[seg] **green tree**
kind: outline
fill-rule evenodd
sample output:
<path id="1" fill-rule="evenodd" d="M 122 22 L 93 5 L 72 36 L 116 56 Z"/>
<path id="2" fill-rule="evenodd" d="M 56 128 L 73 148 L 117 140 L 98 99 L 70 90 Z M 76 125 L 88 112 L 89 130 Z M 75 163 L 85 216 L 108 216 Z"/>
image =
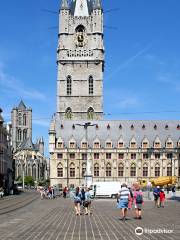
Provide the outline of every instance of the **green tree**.
<path id="1" fill-rule="evenodd" d="M 25 176 L 24 181 L 25 185 L 32 186 L 34 186 L 34 180 L 32 176 Z"/>

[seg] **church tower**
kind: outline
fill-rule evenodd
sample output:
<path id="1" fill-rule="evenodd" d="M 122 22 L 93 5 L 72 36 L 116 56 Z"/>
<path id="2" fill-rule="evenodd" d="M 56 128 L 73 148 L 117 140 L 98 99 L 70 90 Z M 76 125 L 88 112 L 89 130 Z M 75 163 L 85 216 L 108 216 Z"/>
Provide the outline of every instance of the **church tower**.
<path id="1" fill-rule="evenodd" d="M 13 108 L 11 112 L 12 130 L 12 144 L 14 153 L 23 141 L 29 138 L 32 140 L 32 110 L 31 108 L 27 108 L 23 101 L 21 100 L 18 107 Z"/>
<path id="2" fill-rule="evenodd" d="M 72 0 L 70 3 L 66 0 L 62 0 L 61 7 L 59 14 L 59 33 L 57 55 L 58 72 L 57 81 L 57 115 L 62 120 L 101 120 L 103 116 L 103 83 L 104 61 L 103 25 L 103 12 L 101 0 Z"/>

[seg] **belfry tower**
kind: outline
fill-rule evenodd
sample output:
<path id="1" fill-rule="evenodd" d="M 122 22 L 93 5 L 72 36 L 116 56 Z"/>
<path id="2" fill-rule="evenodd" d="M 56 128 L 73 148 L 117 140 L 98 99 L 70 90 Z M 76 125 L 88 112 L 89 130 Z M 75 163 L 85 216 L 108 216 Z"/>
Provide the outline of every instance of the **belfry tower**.
<path id="1" fill-rule="evenodd" d="M 62 121 L 65 120 L 101 120 L 103 116 L 103 83 L 104 61 L 103 27 L 103 12 L 102 5 L 100 0 L 72 0 L 69 4 L 67 0 L 62 0 L 59 16 L 59 33 L 57 55 L 58 72 L 57 81 L 57 115 Z"/>

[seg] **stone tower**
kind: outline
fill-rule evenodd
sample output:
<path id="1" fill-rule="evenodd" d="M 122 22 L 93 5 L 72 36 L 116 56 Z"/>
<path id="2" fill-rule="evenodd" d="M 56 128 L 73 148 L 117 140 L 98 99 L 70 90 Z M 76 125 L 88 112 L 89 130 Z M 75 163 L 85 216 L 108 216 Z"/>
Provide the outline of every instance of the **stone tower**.
<path id="1" fill-rule="evenodd" d="M 16 151 L 19 145 L 25 140 L 29 138 L 32 140 L 32 109 L 26 107 L 22 100 L 21 101 L 18 107 L 13 108 L 11 112 L 12 130 L 12 143 L 13 151 Z"/>
<path id="2" fill-rule="evenodd" d="M 57 54 L 58 73 L 57 80 L 57 115 L 62 120 L 87 120 L 85 119 L 94 120 L 101 120 L 103 116 L 103 83 L 104 61 L 103 27 L 103 12 L 102 5 L 100 0 L 72 0 L 69 4 L 67 0 L 62 0 L 59 16 L 59 34 Z"/>

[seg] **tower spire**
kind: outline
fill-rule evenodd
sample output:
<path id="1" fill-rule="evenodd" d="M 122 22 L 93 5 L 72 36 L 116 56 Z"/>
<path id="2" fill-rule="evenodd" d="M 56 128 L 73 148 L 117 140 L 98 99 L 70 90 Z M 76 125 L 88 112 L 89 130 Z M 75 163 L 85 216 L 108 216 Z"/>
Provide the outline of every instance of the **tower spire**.
<path id="1" fill-rule="evenodd" d="M 75 7 L 74 17 L 75 16 L 80 16 L 84 17 L 85 16 L 89 16 L 89 14 L 87 0 L 76 0 Z"/>
<path id="2" fill-rule="evenodd" d="M 61 6 L 61 10 L 68 10 L 69 8 L 68 1 L 66 0 L 62 0 Z"/>
<path id="3" fill-rule="evenodd" d="M 94 5 L 94 9 L 98 9 L 102 10 L 102 4 L 101 0 L 95 0 Z"/>

